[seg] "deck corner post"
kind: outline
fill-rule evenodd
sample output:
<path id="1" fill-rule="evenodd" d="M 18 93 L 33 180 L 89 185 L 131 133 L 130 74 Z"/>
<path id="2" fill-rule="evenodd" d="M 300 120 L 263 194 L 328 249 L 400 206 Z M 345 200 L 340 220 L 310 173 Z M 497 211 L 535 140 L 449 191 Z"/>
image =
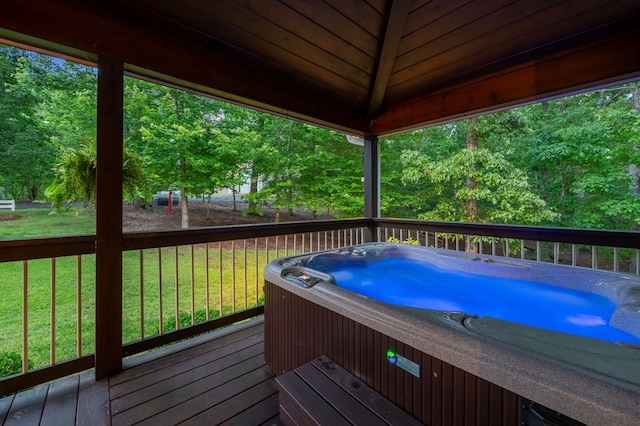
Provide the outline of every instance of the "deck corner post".
<path id="1" fill-rule="evenodd" d="M 380 218 L 380 153 L 378 139 L 375 135 L 366 135 L 364 138 L 364 214 L 367 219 Z M 375 227 L 375 223 L 371 221 L 369 226 L 365 232 L 365 242 L 371 242 L 376 241 L 377 236 Z"/>
<path id="2" fill-rule="evenodd" d="M 101 55 L 98 59 L 97 122 L 96 204 L 96 318 L 95 371 L 96 380 L 107 377 L 122 370 L 122 204 L 123 120 L 124 65 L 122 61 Z"/>

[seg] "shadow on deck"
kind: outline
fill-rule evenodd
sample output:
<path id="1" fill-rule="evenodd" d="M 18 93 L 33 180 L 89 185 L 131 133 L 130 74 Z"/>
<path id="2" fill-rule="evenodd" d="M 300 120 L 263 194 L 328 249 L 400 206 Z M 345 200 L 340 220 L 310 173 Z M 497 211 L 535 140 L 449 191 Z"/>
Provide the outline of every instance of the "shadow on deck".
<path id="1" fill-rule="evenodd" d="M 0 419 L 3 425 L 114 425 L 148 424 L 161 425 L 188 424 L 196 425 L 207 424 L 244 425 L 281 424 L 278 415 L 278 395 L 273 384 L 274 376 L 263 357 L 264 326 L 261 317 L 125 360 L 123 372 L 108 379 L 95 382 L 91 370 L 0 399 Z"/>

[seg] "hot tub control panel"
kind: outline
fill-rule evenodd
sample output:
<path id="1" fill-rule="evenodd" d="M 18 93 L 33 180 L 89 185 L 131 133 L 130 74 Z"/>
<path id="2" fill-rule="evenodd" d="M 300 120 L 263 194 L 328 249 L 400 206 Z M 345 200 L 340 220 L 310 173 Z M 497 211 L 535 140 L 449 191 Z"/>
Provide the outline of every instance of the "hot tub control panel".
<path id="1" fill-rule="evenodd" d="M 288 281 L 303 287 L 305 288 L 309 288 L 320 282 L 332 282 L 333 278 L 331 275 L 322 273 L 312 269 L 301 267 L 291 267 L 282 269 L 281 276 Z"/>

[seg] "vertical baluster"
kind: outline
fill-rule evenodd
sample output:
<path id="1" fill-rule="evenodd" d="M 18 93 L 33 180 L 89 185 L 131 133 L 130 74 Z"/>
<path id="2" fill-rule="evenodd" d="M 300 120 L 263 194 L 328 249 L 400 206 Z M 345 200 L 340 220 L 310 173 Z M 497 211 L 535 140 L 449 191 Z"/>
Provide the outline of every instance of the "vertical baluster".
<path id="1" fill-rule="evenodd" d="M 554 264 L 558 264 L 559 262 L 559 257 L 560 253 L 559 244 L 558 242 L 554 242 L 553 245 L 554 255 L 553 253 L 554 260 Z"/>
<path id="2" fill-rule="evenodd" d="M 276 236 L 275 247 L 275 258 L 278 258 L 279 256 L 279 236 Z"/>
<path id="3" fill-rule="evenodd" d="M 496 254 L 496 248 L 495 237 L 491 237 L 491 252 L 494 257 Z"/>
<path id="4" fill-rule="evenodd" d="M 221 317 L 223 314 L 223 262 L 222 247 L 222 242 L 218 242 L 218 282 L 219 304 L 219 311 Z"/>
<path id="5" fill-rule="evenodd" d="M 447 234 L 443 234 L 445 249 L 449 250 L 449 239 Z"/>
<path id="6" fill-rule="evenodd" d="M 209 264 L 209 243 L 206 243 L 205 246 L 205 309 L 206 311 L 205 316 L 206 320 L 210 320 L 210 287 Z"/>
<path id="7" fill-rule="evenodd" d="M 265 243 L 266 259 L 266 263 L 269 263 L 270 261 L 269 248 L 269 237 L 265 237 Z M 295 239 L 294 241 L 294 255 L 295 253 Z"/>
<path id="8" fill-rule="evenodd" d="M 640 249 L 636 249 L 636 264 L 635 273 L 638 275 L 640 275 Z"/>
<path id="9" fill-rule="evenodd" d="M 244 286 L 244 309 L 246 310 L 248 306 L 248 278 L 247 255 L 247 241 L 245 238 L 243 241 L 243 245 L 244 267 L 244 280 L 243 278 Z"/>
<path id="10" fill-rule="evenodd" d="M 179 268 L 178 264 L 179 260 L 178 247 L 174 245 L 174 276 L 175 298 L 175 317 L 176 325 L 175 330 L 178 330 L 180 328 L 179 319 Z"/>
<path id="11" fill-rule="evenodd" d="M 571 247 L 571 252 L 572 252 L 571 256 L 572 262 L 572 266 L 577 266 L 578 251 L 577 248 L 576 244 L 572 244 Z"/>
<path id="12" fill-rule="evenodd" d="M 521 240 L 520 249 L 520 257 L 521 259 L 525 259 L 526 255 L 525 246 L 525 241 L 523 240 Z"/>
<path id="13" fill-rule="evenodd" d="M 76 259 L 77 267 L 77 271 L 76 282 L 77 290 L 76 301 L 77 323 L 76 327 L 77 343 L 76 352 L 78 357 L 82 357 L 82 256 L 78 254 Z"/>
<path id="14" fill-rule="evenodd" d="M 596 246 L 592 246 L 592 269 L 597 269 L 597 250 Z"/>
<path id="15" fill-rule="evenodd" d="M 158 248 L 158 286 L 159 308 L 159 331 L 161 335 L 163 332 L 163 303 L 162 280 L 162 255 L 161 248 Z"/>
<path id="16" fill-rule="evenodd" d="M 55 364 L 56 354 L 56 309 L 56 257 L 51 258 L 51 274 L 50 281 L 51 283 L 50 306 L 50 364 Z"/>
<path id="17" fill-rule="evenodd" d="M 541 246 L 541 242 L 540 241 L 536 241 L 536 260 L 539 262 L 543 261 L 542 260 Z"/>
<path id="18" fill-rule="evenodd" d="M 508 238 L 506 238 L 505 241 L 504 253 L 505 257 L 509 258 L 510 256 L 510 239 Z"/>
<path id="19" fill-rule="evenodd" d="M 191 315 L 191 325 L 195 325 L 195 264 L 194 245 L 192 244 L 190 245 L 191 259 Z"/>
<path id="20" fill-rule="evenodd" d="M 255 290 L 256 306 L 260 305 L 259 304 L 259 281 L 258 276 L 259 268 L 258 245 L 258 238 L 254 238 L 254 260 L 255 282 Z M 285 251 L 286 253 L 287 242 L 286 235 L 285 238 Z"/>
<path id="21" fill-rule="evenodd" d="M 335 233 L 332 229 L 331 234 L 331 248 L 334 249 L 335 247 Z"/>
<path id="22" fill-rule="evenodd" d="M 231 265 L 231 276 L 232 274 L 231 281 L 232 295 L 231 299 L 232 307 L 232 312 L 235 313 L 236 309 L 235 305 L 236 299 L 236 276 L 235 271 L 236 273 L 236 262 L 235 243 L 234 239 L 231 243 L 231 254 L 232 258 Z"/>
<path id="23" fill-rule="evenodd" d="M 23 264 L 23 272 L 22 295 L 22 372 L 25 373 L 28 371 L 28 261 L 24 259 Z"/>
<path id="24" fill-rule="evenodd" d="M 139 251 L 139 276 L 140 298 L 140 338 L 144 340 L 145 334 L 144 307 L 144 252 L 141 248 Z"/>
<path id="25" fill-rule="evenodd" d="M 614 272 L 619 272 L 619 264 L 618 253 L 618 249 L 619 248 L 615 247 L 613 249 L 614 265 L 613 263 Z"/>
<path id="26" fill-rule="evenodd" d="M 285 256 L 288 256 L 289 254 L 289 244 L 288 239 L 289 235 L 285 235 Z"/>

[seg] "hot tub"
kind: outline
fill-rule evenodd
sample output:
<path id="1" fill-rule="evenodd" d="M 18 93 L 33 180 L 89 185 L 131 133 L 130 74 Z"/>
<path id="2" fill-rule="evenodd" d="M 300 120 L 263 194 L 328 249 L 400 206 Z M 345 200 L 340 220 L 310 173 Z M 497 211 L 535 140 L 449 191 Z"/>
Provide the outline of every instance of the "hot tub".
<path id="1" fill-rule="evenodd" d="M 638 424 L 640 409 L 640 277 L 581 268 L 397 244 L 373 243 L 348 248 L 279 259 L 269 264 L 265 270 L 266 293 L 265 312 L 265 357 L 277 373 L 288 371 L 324 353 L 422 421 L 435 424 L 455 423 L 456 416 L 472 423 L 512 424 L 523 421 L 538 404 L 588 424 Z"/>

